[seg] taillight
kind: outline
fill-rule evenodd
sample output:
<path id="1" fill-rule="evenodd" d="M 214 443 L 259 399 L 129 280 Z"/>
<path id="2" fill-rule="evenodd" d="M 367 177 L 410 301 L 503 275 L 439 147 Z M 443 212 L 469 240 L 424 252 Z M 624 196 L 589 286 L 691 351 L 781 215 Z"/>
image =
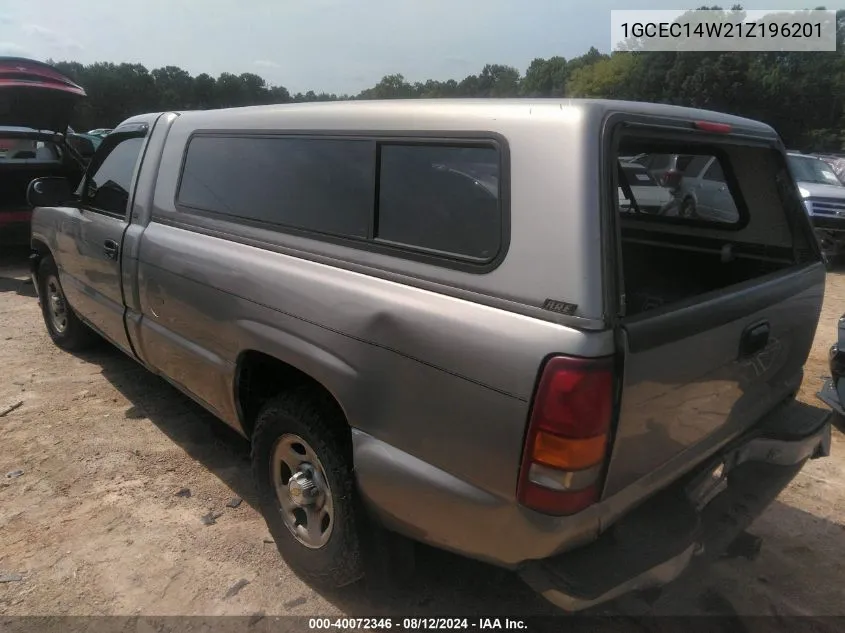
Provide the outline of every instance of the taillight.
<path id="1" fill-rule="evenodd" d="M 613 407 L 613 358 L 586 359 L 557 356 L 549 360 L 543 370 L 534 399 L 526 437 L 517 496 L 522 505 L 546 514 L 563 515 L 577 513 L 597 501 L 608 448 L 608 439 Z"/>
<path id="2" fill-rule="evenodd" d="M 730 124 L 707 121 L 695 121 L 694 125 L 697 129 L 708 132 L 724 134 L 729 133 L 733 130 Z"/>

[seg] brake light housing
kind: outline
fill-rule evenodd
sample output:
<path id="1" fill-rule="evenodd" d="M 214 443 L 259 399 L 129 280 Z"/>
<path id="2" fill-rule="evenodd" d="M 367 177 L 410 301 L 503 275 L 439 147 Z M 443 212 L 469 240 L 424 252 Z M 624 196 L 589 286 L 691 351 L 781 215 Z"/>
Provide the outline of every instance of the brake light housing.
<path id="1" fill-rule="evenodd" d="M 607 457 L 614 400 L 614 357 L 590 359 L 555 355 L 547 361 L 541 374 L 532 404 L 523 452 L 517 495 L 518 500 L 522 505 L 542 513 L 559 516 L 577 513 L 598 501 Z"/>
<path id="2" fill-rule="evenodd" d="M 733 127 L 729 124 L 710 121 L 700 121 L 694 121 L 694 127 L 702 131 L 713 133 L 728 134 L 732 132 Z"/>

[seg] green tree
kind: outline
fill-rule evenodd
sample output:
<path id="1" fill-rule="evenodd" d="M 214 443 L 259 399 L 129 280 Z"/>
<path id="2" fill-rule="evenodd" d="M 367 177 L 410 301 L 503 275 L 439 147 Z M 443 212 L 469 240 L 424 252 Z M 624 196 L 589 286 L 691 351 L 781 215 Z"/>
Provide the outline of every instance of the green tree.
<path id="1" fill-rule="evenodd" d="M 155 89 L 158 94 L 159 110 L 181 110 L 195 108 L 194 93 L 194 80 L 188 72 L 176 66 L 168 66 L 161 68 L 155 69 L 150 73 L 155 84 Z"/>
<path id="2" fill-rule="evenodd" d="M 193 79 L 193 101 L 197 109 L 206 109 L 213 108 L 216 103 L 215 97 L 216 91 L 216 80 L 205 72 Z"/>
<path id="3" fill-rule="evenodd" d="M 415 96 L 413 88 L 405 79 L 402 74 L 392 74 L 384 77 L 373 88 L 365 90 L 360 93 L 358 98 L 363 99 L 388 99 L 411 98 Z"/>
<path id="4" fill-rule="evenodd" d="M 603 54 L 594 47 L 591 47 L 585 54 L 570 60 L 567 65 L 567 71 L 570 75 L 576 71 L 584 67 L 589 66 L 599 61 L 608 57 L 608 55 Z"/>
<path id="5" fill-rule="evenodd" d="M 479 75 L 476 93 L 470 96 L 485 97 L 513 97 L 519 95 L 519 88 L 520 74 L 518 70 L 510 66 L 495 64 L 487 64 Z"/>
<path id="6" fill-rule="evenodd" d="M 636 74 L 639 58 L 632 53 L 616 53 L 609 57 L 604 57 L 589 65 L 582 66 L 573 72 L 567 85 L 567 95 L 573 97 L 585 97 L 621 99 L 634 99 L 638 96 L 636 92 L 636 86 L 632 85 L 631 78 Z"/>
<path id="7" fill-rule="evenodd" d="M 215 85 L 215 103 L 216 107 L 234 107 L 246 105 L 248 103 L 244 98 L 244 86 L 239 76 L 229 73 L 222 73 L 217 79 Z"/>
<path id="8" fill-rule="evenodd" d="M 534 97 L 564 96 L 570 72 L 567 61 L 564 57 L 556 56 L 548 59 L 536 58 L 532 61 L 523 78 L 520 87 L 521 94 L 525 96 Z"/>

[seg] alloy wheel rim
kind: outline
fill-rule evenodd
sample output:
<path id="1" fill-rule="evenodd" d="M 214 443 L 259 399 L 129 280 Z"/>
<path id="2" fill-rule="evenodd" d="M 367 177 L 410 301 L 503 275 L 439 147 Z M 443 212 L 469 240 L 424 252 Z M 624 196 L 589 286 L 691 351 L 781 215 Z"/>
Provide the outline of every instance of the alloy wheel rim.
<path id="1" fill-rule="evenodd" d="M 271 463 L 271 475 L 281 516 L 287 528 L 298 542 L 310 549 L 319 549 L 327 543 L 333 530 L 334 518 L 332 492 L 327 479 L 324 467 L 313 448 L 300 436 L 293 434 L 285 434 L 276 442 Z"/>
<path id="2" fill-rule="evenodd" d="M 48 312 L 52 326 L 56 332 L 62 333 L 67 329 L 68 319 L 67 303 L 58 280 L 53 274 L 46 280 L 46 299 Z"/>

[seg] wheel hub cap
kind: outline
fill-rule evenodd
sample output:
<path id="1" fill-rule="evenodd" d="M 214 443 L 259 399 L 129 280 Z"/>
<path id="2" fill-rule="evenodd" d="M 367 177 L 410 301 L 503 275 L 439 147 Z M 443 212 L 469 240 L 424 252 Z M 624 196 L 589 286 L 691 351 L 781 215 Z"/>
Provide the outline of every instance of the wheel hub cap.
<path id="1" fill-rule="evenodd" d="M 47 281 L 47 298 L 49 314 L 50 319 L 55 330 L 60 333 L 66 329 L 67 325 L 67 308 L 63 294 L 61 290 L 57 279 L 51 276 Z"/>
<path id="2" fill-rule="evenodd" d="M 312 447 L 300 436 L 293 434 L 285 434 L 277 441 L 270 466 L 270 471 L 282 520 L 289 531 L 298 542 L 310 549 L 317 549 L 326 545 L 333 531 L 334 519 L 334 506 L 331 487 L 320 459 Z"/>
<path id="3" fill-rule="evenodd" d="M 314 505 L 321 492 L 316 482 L 308 471 L 304 468 L 292 476 L 288 483 L 288 489 L 292 502 L 299 507 Z"/>

